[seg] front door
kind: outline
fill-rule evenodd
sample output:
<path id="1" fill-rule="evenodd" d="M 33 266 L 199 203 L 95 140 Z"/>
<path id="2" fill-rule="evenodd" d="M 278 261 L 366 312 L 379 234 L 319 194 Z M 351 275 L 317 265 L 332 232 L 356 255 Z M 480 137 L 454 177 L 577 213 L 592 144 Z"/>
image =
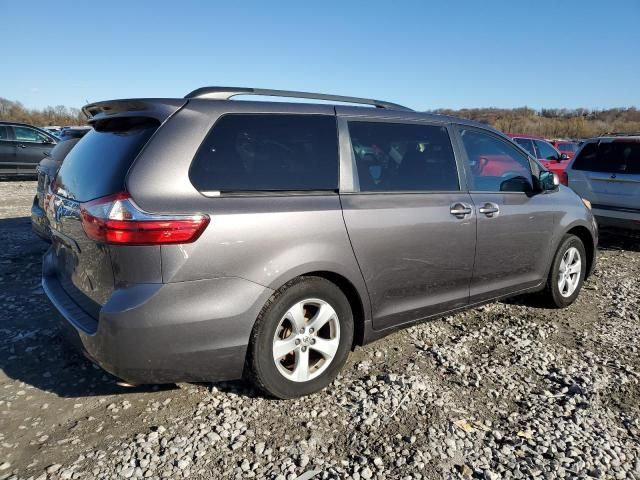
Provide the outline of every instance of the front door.
<path id="1" fill-rule="evenodd" d="M 458 130 L 465 159 L 469 187 L 477 215 L 477 240 L 474 272 L 470 288 L 470 302 L 475 303 L 535 286 L 544 281 L 552 253 L 550 249 L 555 219 L 554 193 L 536 194 L 533 187 L 533 178 L 530 161 L 526 155 L 506 140 L 485 130 L 462 126 Z"/>
<path id="2" fill-rule="evenodd" d="M 35 172 L 35 168 L 43 158 L 48 155 L 54 144 L 50 138 L 32 128 L 21 126 L 14 126 L 15 141 L 16 147 L 16 162 L 20 171 L 31 172 Z"/>
<path id="3" fill-rule="evenodd" d="M 351 242 L 370 295 L 374 329 L 380 329 L 401 324 L 467 305 L 474 258 L 476 219 L 469 194 L 460 187 L 459 175 L 447 127 L 419 122 L 407 123 L 351 119 L 340 122 L 349 133 L 341 138 L 350 138 L 350 153 L 353 157 L 349 164 L 353 166 L 353 191 L 340 191 L 344 218 Z"/>

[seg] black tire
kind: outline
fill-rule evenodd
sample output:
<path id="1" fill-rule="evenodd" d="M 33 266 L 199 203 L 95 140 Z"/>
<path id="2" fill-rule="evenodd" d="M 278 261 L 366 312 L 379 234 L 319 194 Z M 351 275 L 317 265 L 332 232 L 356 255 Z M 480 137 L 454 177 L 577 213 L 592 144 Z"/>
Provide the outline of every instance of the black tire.
<path id="1" fill-rule="evenodd" d="M 287 399 L 307 395 L 323 389 L 337 376 L 347 359 L 352 345 L 354 328 L 353 317 L 349 302 L 343 293 L 334 283 L 319 277 L 300 277 L 291 281 L 275 292 L 263 308 L 257 319 L 252 332 L 246 362 L 245 375 L 261 390 L 274 398 Z M 318 376 L 307 381 L 292 381 L 280 372 L 273 357 L 273 344 L 277 329 L 281 328 L 280 323 L 287 311 L 297 303 L 309 298 L 318 299 L 328 303 L 335 311 L 339 325 L 339 345 L 333 358 Z"/>
<path id="2" fill-rule="evenodd" d="M 564 236 L 554 256 L 553 261 L 548 276 L 547 283 L 545 289 L 542 293 L 542 299 L 545 304 L 552 308 L 564 308 L 569 306 L 575 301 L 579 294 L 583 284 L 587 267 L 587 259 L 585 247 L 581 239 L 574 235 L 569 234 Z M 560 290 L 558 283 L 561 274 L 560 269 L 560 265 L 565 254 L 571 247 L 575 247 L 579 252 L 581 263 L 581 267 L 577 286 L 571 295 L 567 296 L 563 296 Z"/>

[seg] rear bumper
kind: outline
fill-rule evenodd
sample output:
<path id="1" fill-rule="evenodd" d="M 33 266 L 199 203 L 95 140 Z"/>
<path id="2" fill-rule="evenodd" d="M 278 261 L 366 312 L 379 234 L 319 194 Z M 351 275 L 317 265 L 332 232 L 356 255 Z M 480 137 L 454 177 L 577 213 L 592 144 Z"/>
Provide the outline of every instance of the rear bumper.
<path id="1" fill-rule="evenodd" d="M 593 206 L 593 213 L 597 220 L 599 228 L 605 228 L 609 227 L 614 228 L 630 230 L 640 230 L 640 212 L 629 211 L 631 209 L 619 210 L 611 208 L 600 208 Z"/>
<path id="2" fill-rule="evenodd" d="M 99 319 L 95 319 L 82 310 L 64 291 L 54 273 L 47 265 L 50 251 L 44 257 L 42 284 L 45 292 L 60 314 L 73 341 L 93 361 L 112 374 L 128 382 L 137 384 L 232 380 L 242 377 L 247 347 L 255 319 L 269 296 L 273 293 L 270 289 L 243 279 L 230 277 L 166 284 L 137 284 L 118 287 L 100 311 Z"/>

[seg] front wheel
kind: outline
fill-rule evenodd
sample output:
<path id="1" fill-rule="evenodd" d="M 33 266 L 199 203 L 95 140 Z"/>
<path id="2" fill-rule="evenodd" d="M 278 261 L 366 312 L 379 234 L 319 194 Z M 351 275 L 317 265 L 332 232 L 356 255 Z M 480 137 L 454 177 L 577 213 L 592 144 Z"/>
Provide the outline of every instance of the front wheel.
<path id="1" fill-rule="evenodd" d="M 563 308 L 572 304 L 576 299 L 581 289 L 585 275 L 587 263 L 586 253 L 583 242 L 576 235 L 566 235 L 560 245 L 554 258 L 549 274 L 546 287 L 543 295 L 546 303 L 550 306 L 556 308 Z"/>
<path id="2" fill-rule="evenodd" d="M 247 371 L 258 388 L 272 396 L 283 399 L 306 395 L 320 390 L 329 384 L 339 372 L 347 359 L 353 338 L 353 318 L 348 300 L 339 288 L 328 280 L 317 277 L 302 277 L 289 283 L 275 293 L 260 313 L 253 330 L 247 360 Z"/>

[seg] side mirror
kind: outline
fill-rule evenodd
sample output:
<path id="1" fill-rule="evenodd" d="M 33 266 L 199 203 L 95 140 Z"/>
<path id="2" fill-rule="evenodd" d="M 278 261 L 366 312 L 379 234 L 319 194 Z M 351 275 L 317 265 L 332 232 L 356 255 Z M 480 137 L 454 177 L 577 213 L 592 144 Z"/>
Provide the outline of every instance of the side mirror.
<path id="1" fill-rule="evenodd" d="M 563 153 L 561 153 L 560 156 L 559 160 L 567 160 L 569 158 L 567 154 Z"/>
<path id="2" fill-rule="evenodd" d="M 559 177 L 555 173 L 547 171 L 542 171 L 539 176 L 539 185 L 541 191 L 550 191 L 555 190 L 559 186 L 560 182 Z"/>
<path id="3" fill-rule="evenodd" d="M 55 143 L 52 139 L 48 137 L 44 137 L 42 143 L 47 144 L 51 144 Z"/>

